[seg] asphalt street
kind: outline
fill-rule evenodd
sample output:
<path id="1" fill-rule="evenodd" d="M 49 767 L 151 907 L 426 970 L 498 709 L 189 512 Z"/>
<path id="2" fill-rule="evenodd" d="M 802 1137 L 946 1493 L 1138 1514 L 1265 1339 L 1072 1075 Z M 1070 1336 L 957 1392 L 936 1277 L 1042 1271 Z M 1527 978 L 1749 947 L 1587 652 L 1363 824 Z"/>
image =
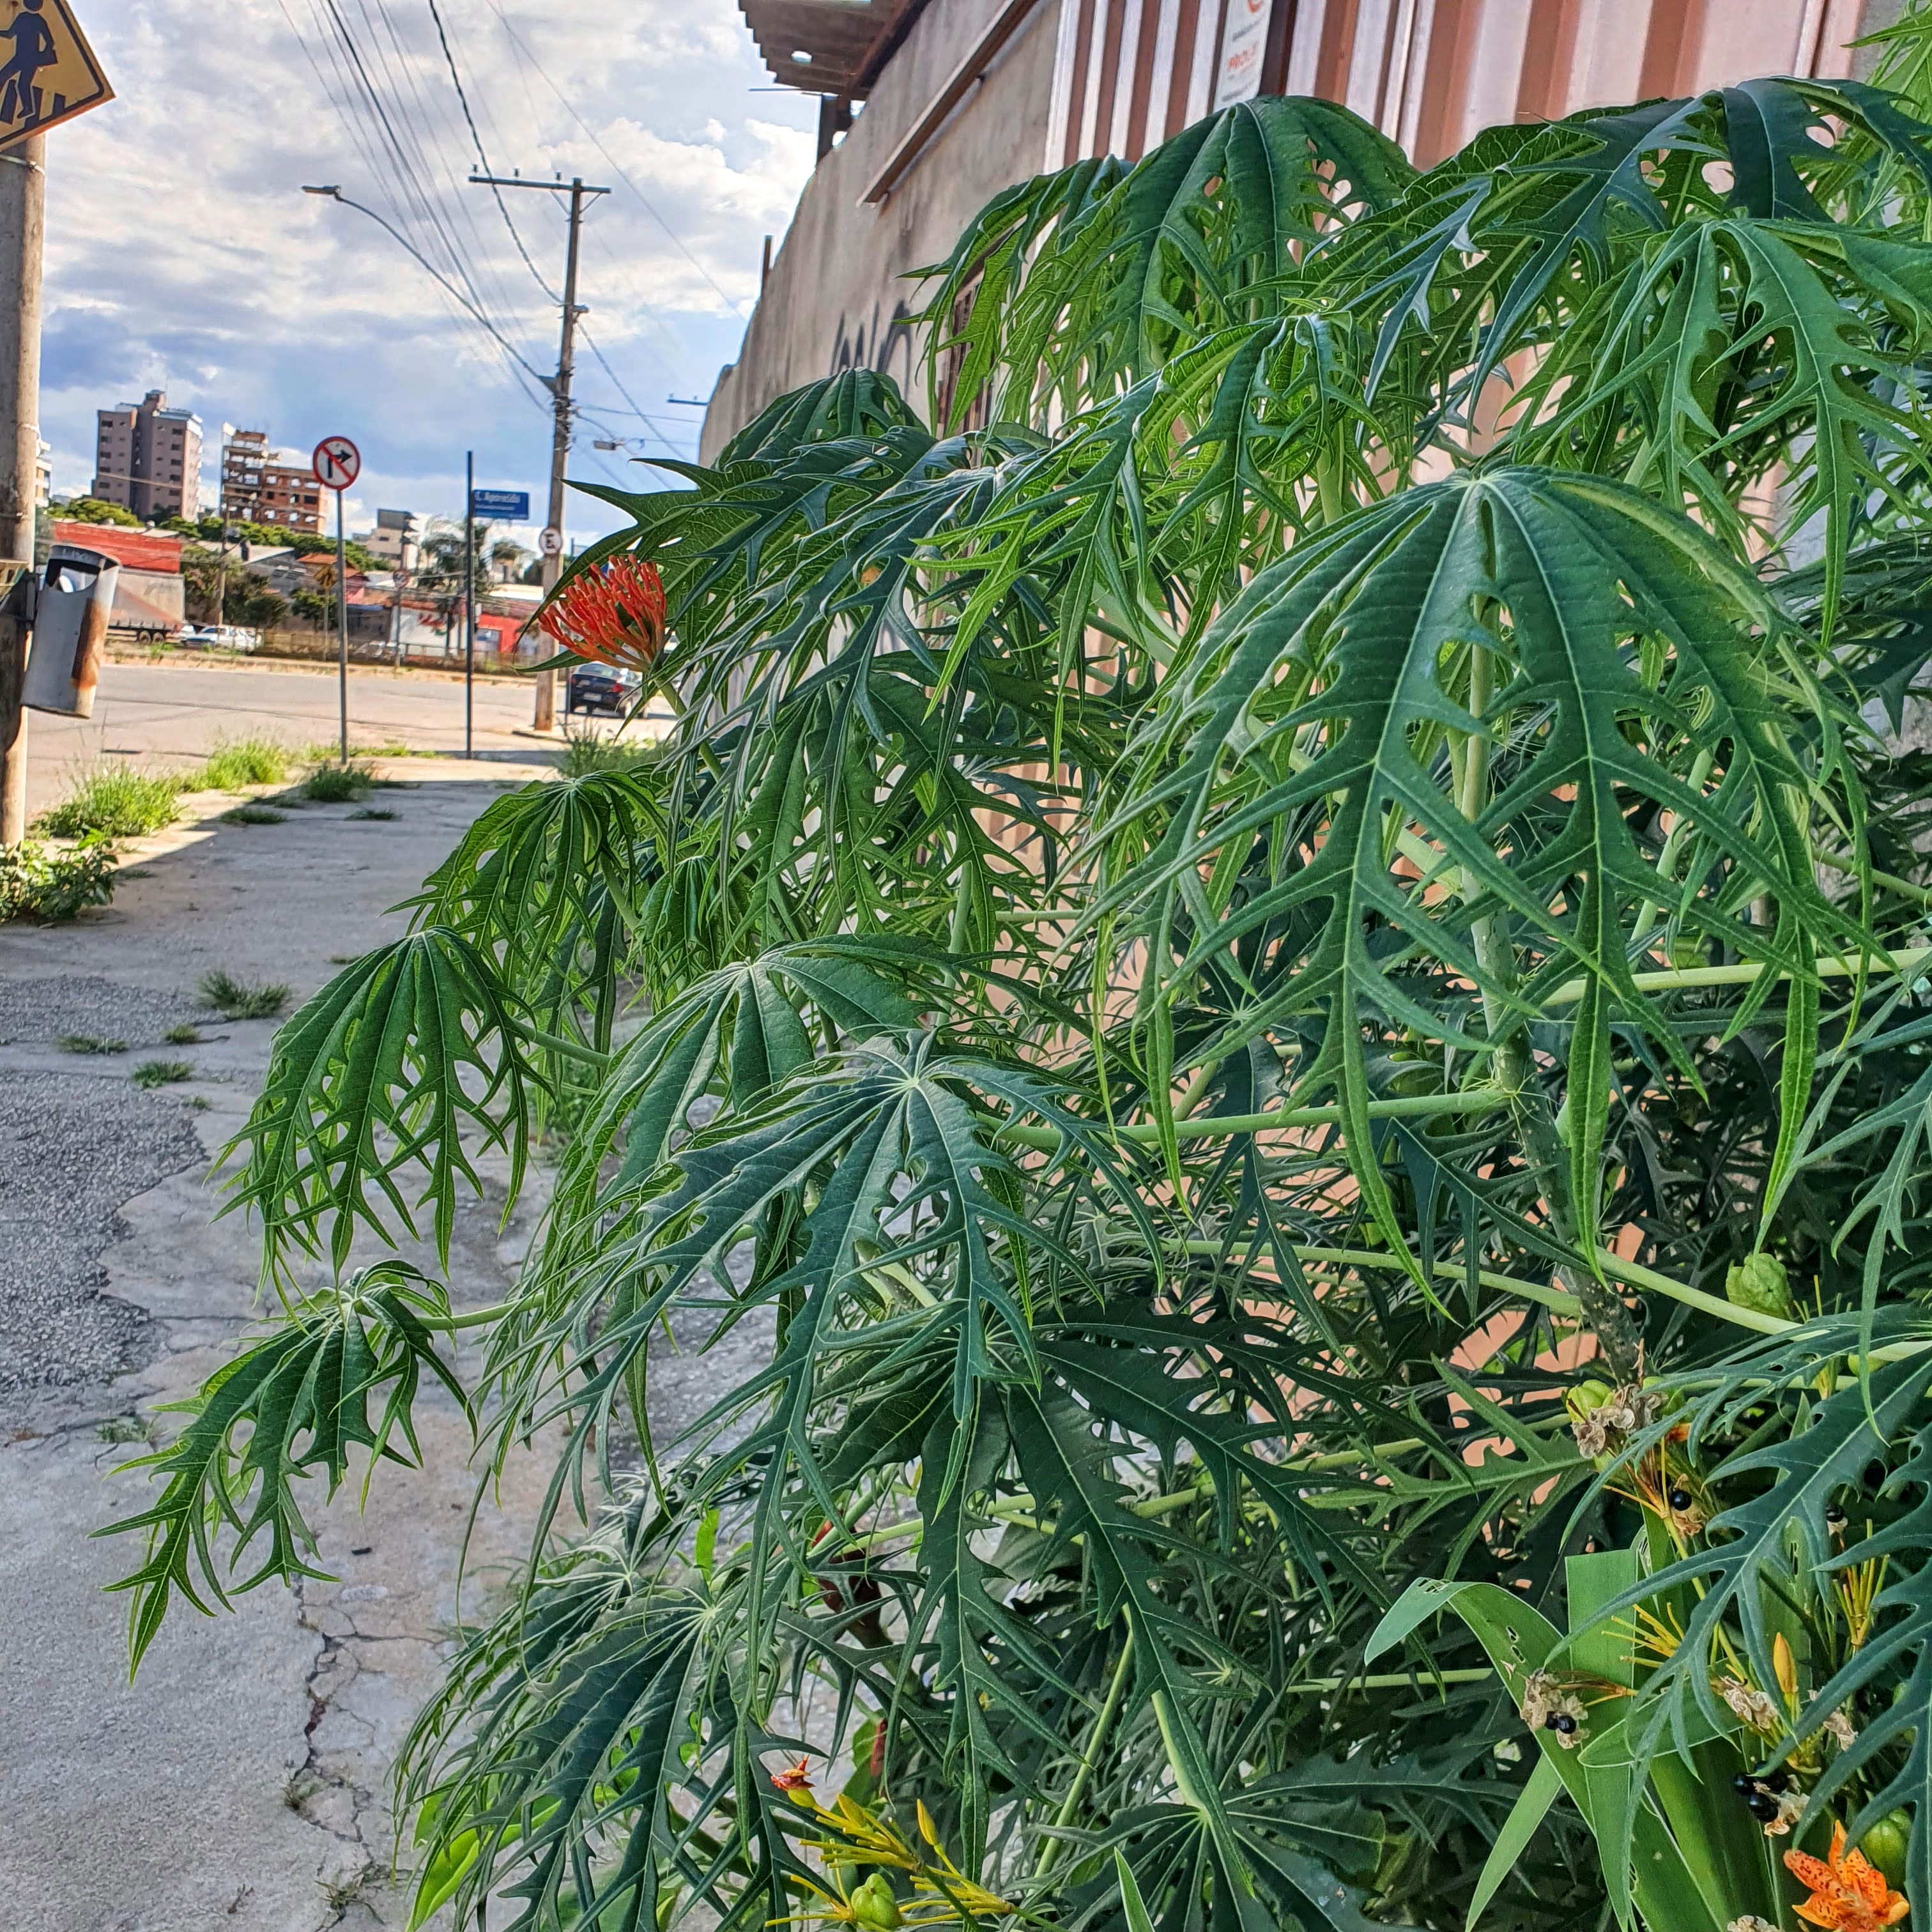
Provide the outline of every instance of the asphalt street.
<path id="1" fill-rule="evenodd" d="M 82 721 L 29 713 L 29 811 L 39 812 L 56 802 L 79 773 L 102 764 L 133 762 L 162 770 L 194 764 L 223 740 L 267 735 L 297 748 L 335 740 L 338 728 L 338 688 L 334 668 L 287 664 L 244 665 L 172 661 L 160 664 L 116 661 L 104 666 L 92 719 Z M 348 680 L 351 747 L 403 747 L 412 752 L 460 755 L 464 746 L 464 690 L 460 676 L 439 672 L 351 665 Z M 543 742 L 530 734 L 534 692 L 526 680 L 478 680 L 474 691 L 475 749 L 484 758 L 544 761 Z M 571 719 L 572 730 L 590 728 L 586 720 Z"/>

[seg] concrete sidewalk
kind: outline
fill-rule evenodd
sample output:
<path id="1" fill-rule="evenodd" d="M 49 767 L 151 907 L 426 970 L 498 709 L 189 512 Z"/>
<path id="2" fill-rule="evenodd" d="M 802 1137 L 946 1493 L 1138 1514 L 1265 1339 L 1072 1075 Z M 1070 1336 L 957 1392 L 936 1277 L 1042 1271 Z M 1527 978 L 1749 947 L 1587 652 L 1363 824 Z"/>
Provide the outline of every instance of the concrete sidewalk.
<path id="1" fill-rule="evenodd" d="M 135 1682 L 127 1681 L 124 1598 L 102 1591 L 139 1561 L 140 1538 L 92 1539 L 91 1532 L 149 1504 L 152 1481 L 110 1471 L 180 1426 L 157 1408 L 193 1394 L 257 1319 L 256 1239 L 239 1216 L 212 1221 L 220 1196 L 208 1166 L 244 1118 L 266 1066 L 274 1022 L 224 1023 L 196 1006 L 196 982 L 212 968 L 312 993 L 348 957 L 403 929 L 403 899 L 491 799 L 541 770 L 410 758 L 384 767 L 411 787 L 377 795 L 394 822 L 352 819 L 349 807 L 307 806 L 278 826 L 237 826 L 208 817 L 136 848 L 113 906 L 62 928 L 0 927 L 0 1473 L 10 1510 L 0 1574 L 0 1926 L 32 1932 L 303 1932 L 404 1924 L 406 1897 L 386 1882 L 392 1849 L 384 1780 L 409 1722 L 436 1681 L 456 1619 L 456 1558 L 472 1493 L 467 1430 L 454 1404 L 430 1388 L 416 1408 L 425 1471 L 384 1470 L 362 1516 L 352 1490 L 321 1514 L 321 1564 L 338 1581 L 260 1589 L 211 1623 L 185 1609 L 172 1616 Z M 500 1192 L 459 1214 L 449 1279 L 459 1304 L 499 1298 L 530 1231 L 530 1208 L 500 1230 Z M 477 1524 L 462 1612 L 473 1619 L 524 1553 L 530 1506 L 545 1472 L 524 1462 Z M 297 674 L 169 670 L 144 681 L 111 678 L 104 729 L 138 735 L 136 704 L 160 705 L 205 679 L 255 704 L 254 679 L 269 678 L 261 715 L 284 716 Z M 188 1061 L 192 1078 L 143 1094 L 130 1085 L 130 1068 L 151 1058 Z M 76 1034 L 127 1042 L 125 1051 L 77 1057 L 58 1042 Z M 200 1044 L 169 1045 L 165 1031 L 198 1017 Z"/>

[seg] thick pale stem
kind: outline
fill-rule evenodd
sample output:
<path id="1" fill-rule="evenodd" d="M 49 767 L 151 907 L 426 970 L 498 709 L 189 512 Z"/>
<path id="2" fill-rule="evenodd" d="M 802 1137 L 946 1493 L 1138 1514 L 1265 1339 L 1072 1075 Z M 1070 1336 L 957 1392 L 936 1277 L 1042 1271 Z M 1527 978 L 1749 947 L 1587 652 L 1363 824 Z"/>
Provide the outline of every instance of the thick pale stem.
<path id="1" fill-rule="evenodd" d="M 1045 1876 L 1058 1854 L 1063 1842 L 1060 1835 L 1071 1823 L 1092 1778 L 1100 1750 L 1124 1698 L 1134 1648 L 1134 1634 L 1130 1624 L 1120 1658 L 1117 1663 L 1105 1701 L 1089 1736 L 1074 1778 L 1036 1862 L 1035 1880 Z"/>

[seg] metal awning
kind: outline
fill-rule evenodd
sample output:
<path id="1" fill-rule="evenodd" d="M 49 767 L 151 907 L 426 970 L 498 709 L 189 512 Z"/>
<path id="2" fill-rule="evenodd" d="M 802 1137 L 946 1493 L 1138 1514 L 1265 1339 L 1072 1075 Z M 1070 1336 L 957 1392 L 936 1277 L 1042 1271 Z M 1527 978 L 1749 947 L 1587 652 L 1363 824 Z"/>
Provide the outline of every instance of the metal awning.
<path id="1" fill-rule="evenodd" d="M 777 82 L 813 94 L 862 100 L 928 0 L 740 0 L 740 8 L 766 65 Z"/>

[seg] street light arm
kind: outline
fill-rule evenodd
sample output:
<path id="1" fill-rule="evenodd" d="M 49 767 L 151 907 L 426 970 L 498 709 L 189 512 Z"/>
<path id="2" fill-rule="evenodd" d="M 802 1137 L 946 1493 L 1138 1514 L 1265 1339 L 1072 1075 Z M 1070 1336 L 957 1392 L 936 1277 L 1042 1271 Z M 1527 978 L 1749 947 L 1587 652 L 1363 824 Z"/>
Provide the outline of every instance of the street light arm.
<path id="1" fill-rule="evenodd" d="M 417 249 L 409 239 L 379 212 L 345 196 L 338 186 L 303 186 L 303 193 L 332 200 L 362 213 L 377 223 L 401 247 L 507 352 L 520 368 L 548 388 L 551 388 L 554 379 L 536 369 L 476 305 Z"/>

